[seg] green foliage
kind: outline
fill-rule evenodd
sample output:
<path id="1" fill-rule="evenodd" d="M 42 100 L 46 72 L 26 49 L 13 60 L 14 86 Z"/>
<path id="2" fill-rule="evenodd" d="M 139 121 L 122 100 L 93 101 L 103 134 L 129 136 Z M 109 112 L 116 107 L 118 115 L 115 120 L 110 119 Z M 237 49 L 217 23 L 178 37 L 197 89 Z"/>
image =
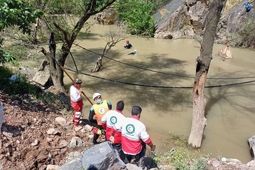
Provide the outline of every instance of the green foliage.
<path id="1" fill-rule="evenodd" d="M 49 14 L 80 14 L 84 7 L 84 3 L 87 1 L 84 2 L 84 0 L 51 0 L 49 1 L 48 1 L 46 10 L 45 12 Z"/>
<path id="2" fill-rule="evenodd" d="M 191 169 L 192 170 L 205 170 L 207 165 L 206 162 L 208 161 L 204 158 L 199 158 L 201 159 L 194 160 L 196 161 L 192 164 Z"/>
<path id="3" fill-rule="evenodd" d="M 31 23 L 35 22 L 37 17 L 41 16 L 42 14 L 43 13 L 38 10 L 35 10 L 33 9 L 26 3 L 21 0 L 0 0 L 0 31 L 7 27 L 11 26 L 16 25 L 20 28 L 19 29 L 23 31 L 23 33 L 30 33 L 30 23 Z"/>
<path id="4" fill-rule="evenodd" d="M 0 63 L 3 63 L 1 64 L 8 62 L 15 64 L 16 62 L 16 58 L 8 52 L 7 52 L 2 48 L 0 46 Z"/>
<path id="5" fill-rule="evenodd" d="M 26 58 L 28 54 L 27 48 L 21 45 L 13 45 L 15 46 L 11 46 L 10 48 L 4 49 L 12 56 L 13 56 L 18 60 L 22 59 L 26 59 Z"/>
<path id="6" fill-rule="evenodd" d="M 149 1 L 147 2 L 143 0 L 120 0 L 117 5 L 117 8 L 119 15 L 120 20 L 124 22 L 127 26 L 131 34 L 136 34 L 153 36 L 153 35 L 155 31 L 155 23 L 152 14 L 155 5 L 154 3 Z"/>
<path id="7" fill-rule="evenodd" d="M 206 168 L 207 163 L 207 159 L 202 157 L 197 158 L 197 156 L 193 155 L 192 152 L 188 152 L 190 151 L 185 148 L 181 148 L 179 147 L 175 149 L 174 148 L 162 155 L 156 158 L 157 162 L 159 162 L 163 164 L 167 164 L 172 165 L 178 170 L 205 170 Z"/>
<path id="8" fill-rule="evenodd" d="M 14 81 L 10 81 L 9 78 L 13 75 L 12 71 L 4 67 L 0 67 L 0 90 L 3 90 L 5 93 L 13 95 L 18 94 L 24 94 L 31 93 L 35 94 L 36 89 L 38 89 L 37 87 L 32 85 L 28 83 L 24 76 L 20 75 L 17 75 L 17 79 Z"/>
<path id="9" fill-rule="evenodd" d="M 15 63 L 16 60 L 15 57 L 12 57 L 14 56 L 4 50 L 2 47 L 3 41 L 4 39 L 0 37 L 0 64 L 2 64 L 8 62 Z"/>

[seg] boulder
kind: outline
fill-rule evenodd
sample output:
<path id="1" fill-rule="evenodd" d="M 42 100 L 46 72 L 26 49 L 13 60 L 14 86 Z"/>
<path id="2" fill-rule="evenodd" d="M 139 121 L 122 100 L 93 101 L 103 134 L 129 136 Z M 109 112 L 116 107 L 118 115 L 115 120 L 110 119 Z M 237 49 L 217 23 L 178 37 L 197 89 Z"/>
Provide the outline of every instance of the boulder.
<path id="1" fill-rule="evenodd" d="M 252 155 L 253 159 L 255 159 L 255 136 L 253 136 L 249 138 L 248 141 L 249 146 L 251 155 Z"/>
<path id="2" fill-rule="evenodd" d="M 74 170 L 93 169 L 107 169 L 111 170 L 116 169 L 126 169 L 126 168 L 125 164 L 121 161 L 118 155 L 114 150 L 111 145 L 107 142 L 103 142 L 103 143 L 96 145 L 95 145 L 89 149 L 83 152 L 82 155 L 77 157 L 63 165 L 60 169 L 63 170 Z"/>
<path id="3" fill-rule="evenodd" d="M 108 8 L 102 12 L 97 14 L 94 18 L 97 22 L 99 24 L 104 24 L 111 25 L 115 23 L 117 19 L 117 13 L 115 9 L 111 7 L 109 8 Z"/>
<path id="4" fill-rule="evenodd" d="M 34 82 L 42 86 L 46 86 L 47 83 L 50 79 L 50 74 L 49 67 L 48 65 L 42 70 L 40 70 L 36 72 L 32 80 Z"/>
<path id="5" fill-rule="evenodd" d="M 203 33 L 206 17 L 209 9 L 208 1 L 202 0 L 172 0 L 166 5 L 157 11 L 154 17 L 156 21 L 156 29 L 154 37 L 157 38 L 171 39 L 174 38 L 197 38 L 194 36 L 201 37 Z M 216 42 L 221 43 L 229 43 L 229 45 L 233 46 L 248 47 L 255 48 L 255 10 L 253 10 L 246 12 L 243 5 L 244 0 L 228 10 L 225 9 L 223 15 L 220 20 L 217 27 L 217 31 Z"/>
<path id="6" fill-rule="evenodd" d="M 89 169 L 87 168 L 93 167 L 99 169 L 110 169 L 114 164 L 114 167 L 118 166 L 120 168 L 118 169 L 125 168 L 125 164 L 121 161 L 118 155 L 114 150 L 111 145 L 107 142 L 103 142 L 103 143 L 96 145 L 85 151 L 82 156 L 81 161 L 82 159 L 82 164 L 84 169 Z"/>
<path id="7" fill-rule="evenodd" d="M 62 166 L 61 165 L 60 170 L 83 170 L 84 168 L 82 166 L 81 158 L 79 157 L 77 158 L 76 158 L 68 162 Z"/>
<path id="8" fill-rule="evenodd" d="M 240 161 L 236 159 L 230 158 L 224 158 L 224 157 L 220 160 L 213 158 L 208 160 L 207 165 L 208 165 L 207 168 L 209 170 L 228 170 L 232 169 L 245 170 L 254 170 L 255 168 L 255 161 L 251 161 L 246 164 L 244 164 Z"/>

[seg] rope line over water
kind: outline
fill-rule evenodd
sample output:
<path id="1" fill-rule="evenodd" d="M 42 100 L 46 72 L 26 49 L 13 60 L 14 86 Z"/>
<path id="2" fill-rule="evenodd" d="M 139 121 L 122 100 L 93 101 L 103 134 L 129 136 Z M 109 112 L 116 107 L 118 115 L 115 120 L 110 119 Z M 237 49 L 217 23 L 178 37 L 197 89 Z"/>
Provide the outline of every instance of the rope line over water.
<path id="1" fill-rule="evenodd" d="M 192 86 L 172 86 L 154 85 L 138 83 L 134 83 L 122 81 L 119 80 L 109 79 L 102 77 L 79 71 L 79 75 L 80 74 L 102 80 L 114 83 L 116 83 L 128 85 L 144 87 L 158 88 L 171 89 L 191 89 L 194 87 Z M 255 83 L 255 78 L 254 80 L 240 82 L 234 83 L 224 84 L 214 85 L 210 85 L 204 87 L 206 88 L 215 88 L 229 86 L 234 86 L 246 84 L 253 83 Z M 65 69 L 70 71 L 73 72 L 77 72 L 73 69 L 65 67 Z"/>
<path id="2" fill-rule="evenodd" d="M 105 58 L 124 65 L 138 69 L 144 70 L 152 72 L 161 74 L 171 76 L 173 76 L 185 78 L 190 78 L 194 79 L 196 77 L 192 76 L 185 75 L 174 73 L 168 73 L 162 72 L 155 70 L 150 69 L 145 67 L 135 65 L 120 61 L 112 58 L 106 55 L 104 55 Z M 209 77 L 206 79 L 249 79 L 253 78 L 254 79 L 255 77 L 253 76 L 247 76 L 245 77 L 232 77 L 234 78 L 228 77 Z M 74 43 L 72 43 L 76 46 L 82 49 L 97 55 L 99 56 L 103 55 L 92 50 L 86 48 L 78 44 Z"/>

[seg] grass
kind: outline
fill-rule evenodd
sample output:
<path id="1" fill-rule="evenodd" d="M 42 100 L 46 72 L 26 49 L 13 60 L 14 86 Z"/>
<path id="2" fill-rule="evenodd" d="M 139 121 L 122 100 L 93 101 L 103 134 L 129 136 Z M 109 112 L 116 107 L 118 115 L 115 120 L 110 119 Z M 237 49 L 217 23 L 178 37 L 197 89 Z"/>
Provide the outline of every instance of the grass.
<path id="1" fill-rule="evenodd" d="M 209 157 L 208 155 L 202 155 L 200 151 L 201 150 L 196 150 L 188 146 L 187 141 L 187 139 L 181 136 L 170 134 L 169 136 L 168 145 L 170 148 L 168 151 L 161 155 L 157 156 L 154 158 L 159 164 L 166 165 L 170 165 L 174 166 L 177 170 L 205 170 L 207 165 L 207 161 Z"/>

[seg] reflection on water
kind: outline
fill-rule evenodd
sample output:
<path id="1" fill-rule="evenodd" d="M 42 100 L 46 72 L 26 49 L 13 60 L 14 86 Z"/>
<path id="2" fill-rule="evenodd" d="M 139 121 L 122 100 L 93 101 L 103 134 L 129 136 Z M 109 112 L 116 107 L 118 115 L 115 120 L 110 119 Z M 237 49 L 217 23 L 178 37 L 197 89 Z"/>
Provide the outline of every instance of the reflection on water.
<path id="1" fill-rule="evenodd" d="M 93 75 L 113 80 L 132 83 L 169 87 L 167 88 L 154 88 L 134 86 L 117 83 L 80 75 L 86 82 L 84 88 L 87 94 L 91 94 L 96 91 L 100 91 L 105 99 L 111 100 L 115 106 L 116 102 L 122 98 L 125 102 L 125 114 L 129 115 L 132 105 L 137 104 L 141 105 L 143 109 L 142 116 L 142 120 L 147 126 L 149 132 L 157 145 L 158 150 L 163 151 L 169 148 L 165 145 L 170 133 L 188 138 L 191 126 L 192 110 L 192 93 L 193 77 L 195 69 L 195 60 L 199 53 L 199 44 L 193 40 L 166 40 L 146 38 L 141 38 L 133 36 L 125 36 L 132 43 L 133 48 L 129 50 L 123 48 L 125 41 L 118 43 L 107 56 L 122 62 L 120 63 L 107 59 L 103 61 L 104 66 L 102 71 Z M 216 55 L 217 51 L 223 46 L 215 45 L 213 57 L 209 74 L 207 85 L 216 85 L 231 84 L 233 85 L 206 89 L 206 95 L 208 102 L 206 108 L 208 121 L 205 131 L 205 138 L 202 145 L 202 151 L 216 155 L 222 155 L 229 157 L 237 158 L 245 162 L 251 159 L 247 143 L 247 138 L 255 134 L 255 109 L 254 105 L 255 91 L 255 83 L 236 85 L 232 84 L 250 81 L 254 81 L 255 51 L 244 49 L 230 48 L 234 58 L 224 61 Z M 110 31 L 118 31 L 118 28 L 111 26 L 104 26 L 96 25 L 89 34 L 84 34 L 75 42 L 82 46 L 99 53 L 101 53 L 106 43 L 106 40 L 103 35 Z M 93 68 L 98 56 L 82 49 L 74 46 L 72 52 L 81 71 L 88 73 L 91 68 Z M 137 55 L 127 55 L 131 50 L 137 50 Z M 70 57 L 67 65 L 74 68 Z M 88 103 L 84 110 L 89 110 Z M 148 70 L 138 69 L 142 67 Z M 187 87 L 185 88 L 173 88 L 175 87 Z M 135 67 L 130 67 L 130 65 L 135 65 Z M 128 63 L 128 66 L 122 63 Z"/>

